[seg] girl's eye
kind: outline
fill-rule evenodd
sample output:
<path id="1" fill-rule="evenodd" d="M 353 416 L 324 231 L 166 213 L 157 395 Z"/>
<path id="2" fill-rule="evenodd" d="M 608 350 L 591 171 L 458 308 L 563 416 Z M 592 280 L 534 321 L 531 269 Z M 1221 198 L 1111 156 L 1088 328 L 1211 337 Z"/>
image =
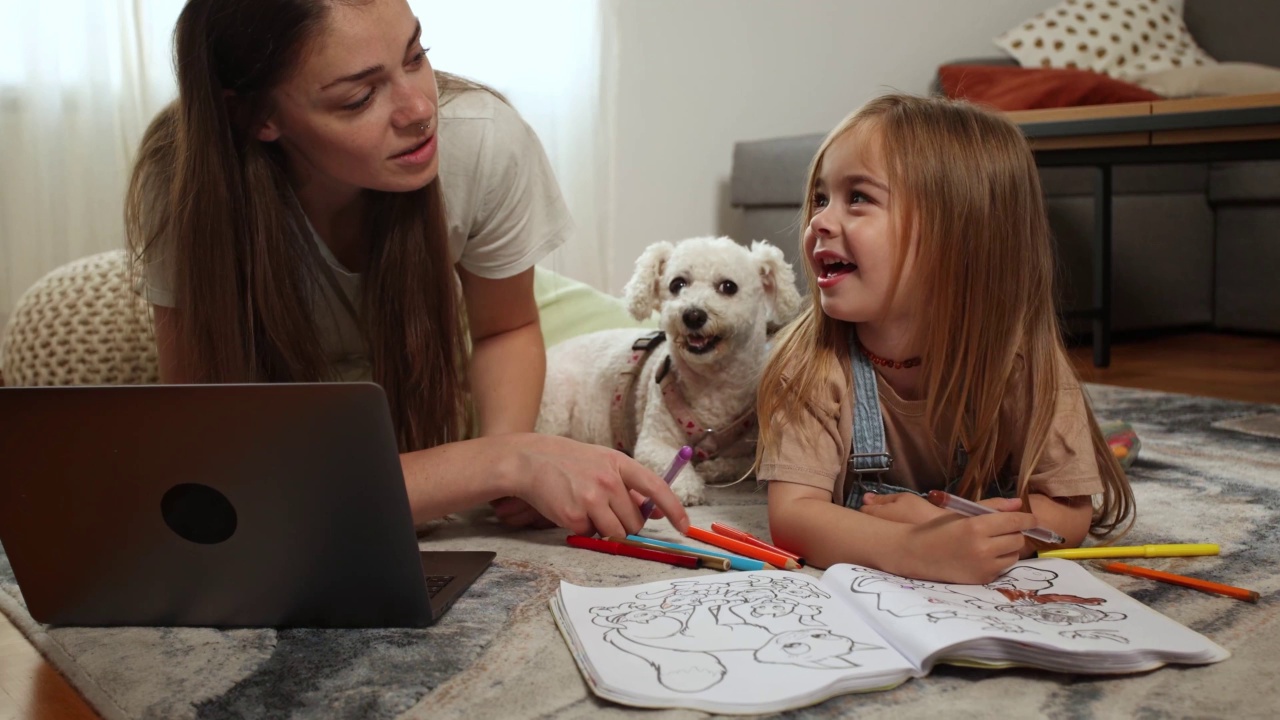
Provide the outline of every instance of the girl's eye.
<path id="1" fill-rule="evenodd" d="M 342 106 L 343 110 L 353 111 L 361 109 L 371 101 L 374 95 L 375 88 L 370 88 L 368 92 L 358 100 L 352 103 Z"/>
<path id="2" fill-rule="evenodd" d="M 828 199 L 826 195 L 821 193 L 815 193 L 813 197 L 812 204 L 814 208 L 822 208 L 826 207 L 828 203 Z"/>
<path id="3" fill-rule="evenodd" d="M 732 296 L 738 292 L 738 286 L 733 280 L 722 280 L 717 288 L 720 293 L 728 296 Z"/>
<path id="4" fill-rule="evenodd" d="M 863 192 L 853 191 L 850 196 L 850 205 L 864 204 L 870 200 Z"/>
<path id="5" fill-rule="evenodd" d="M 669 290 L 673 295 L 677 295 L 688 283 L 683 277 L 677 277 L 672 280 L 669 285 Z"/>

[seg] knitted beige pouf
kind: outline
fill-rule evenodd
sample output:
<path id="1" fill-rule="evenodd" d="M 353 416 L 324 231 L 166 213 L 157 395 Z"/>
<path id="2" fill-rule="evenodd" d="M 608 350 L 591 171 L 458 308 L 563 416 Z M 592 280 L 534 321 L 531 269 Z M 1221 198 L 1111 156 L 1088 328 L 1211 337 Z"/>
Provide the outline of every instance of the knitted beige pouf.
<path id="1" fill-rule="evenodd" d="M 128 259 L 124 250 L 114 250 L 83 258 L 57 268 L 36 282 L 18 301 L 0 344 L 0 369 L 8 386 L 149 384 L 158 382 L 158 362 L 149 304 L 131 290 Z"/>

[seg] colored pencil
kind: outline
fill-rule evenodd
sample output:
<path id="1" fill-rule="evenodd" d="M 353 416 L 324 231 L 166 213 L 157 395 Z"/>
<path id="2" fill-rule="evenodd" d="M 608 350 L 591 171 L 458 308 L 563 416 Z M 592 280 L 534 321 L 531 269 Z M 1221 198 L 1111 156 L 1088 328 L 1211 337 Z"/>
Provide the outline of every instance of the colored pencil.
<path id="1" fill-rule="evenodd" d="M 1247 602 L 1256 603 L 1259 599 L 1259 592 L 1204 580 L 1116 562 L 1100 564 L 1102 569 L 1110 572 L 1155 580 L 1191 588 L 1205 592 L 1223 595 Z"/>
<path id="2" fill-rule="evenodd" d="M 778 547 L 765 542 L 751 534 L 718 522 L 713 522 L 710 529 L 718 534 L 750 544 L 759 548 L 772 551 L 788 557 L 803 565 L 804 561 L 800 556 Z"/>
<path id="3" fill-rule="evenodd" d="M 674 554 L 698 558 L 700 567 L 708 568 L 720 571 L 726 571 L 730 569 L 731 565 L 729 558 L 719 557 L 692 549 L 686 550 L 667 547 L 661 547 L 662 551 Z M 606 540 L 637 547 L 654 549 L 658 547 L 648 543 L 617 537 L 605 537 Z"/>
<path id="4" fill-rule="evenodd" d="M 627 539 L 663 549 L 676 550 L 687 552 L 694 552 L 719 557 L 729 560 L 731 569 L 741 571 L 777 570 L 776 567 L 762 561 L 731 554 L 718 552 L 682 544 L 658 540 L 638 535 L 628 535 Z"/>
<path id="5" fill-rule="evenodd" d="M 602 539 L 577 535 L 569 535 L 566 540 L 569 546 L 610 554 L 630 557 L 664 563 L 680 567 L 696 569 L 699 563 L 698 558 L 653 549 L 636 547 Z"/>
<path id="6" fill-rule="evenodd" d="M 687 533 L 689 537 L 732 552 L 786 569 L 793 570 L 800 567 L 796 561 L 775 551 L 763 549 L 695 526 L 689 526 Z"/>

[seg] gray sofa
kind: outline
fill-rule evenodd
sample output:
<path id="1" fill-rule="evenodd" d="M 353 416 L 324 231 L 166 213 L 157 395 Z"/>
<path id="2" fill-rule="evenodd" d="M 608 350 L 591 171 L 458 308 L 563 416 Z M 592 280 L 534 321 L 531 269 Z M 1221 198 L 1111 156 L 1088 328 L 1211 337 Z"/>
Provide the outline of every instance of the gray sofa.
<path id="1" fill-rule="evenodd" d="M 1280 332 L 1280 161 L 1229 163 L 1119 166 L 1114 169 L 1112 328 L 1122 331 L 1195 326 L 1274 333 Z M 729 201 L 743 211 L 743 237 L 769 240 L 784 248 L 794 262 L 798 253 L 799 217 L 806 170 L 824 134 L 737 143 L 734 153 Z M 1089 168 L 1045 168 L 1040 171 L 1058 251 L 1064 311 L 1090 307 L 1093 228 L 1093 170 Z M 1220 61 L 1252 62 L 1280 66 L 1280 43 L 1275 42 L 1275 28 L 1280 27 L 1280 3 L 1273 0 L 1186 0 L 1184 14 L 1190 32 L 1209 54 Z M 1013 64 L 1008 57 L 953 62 Z"/>

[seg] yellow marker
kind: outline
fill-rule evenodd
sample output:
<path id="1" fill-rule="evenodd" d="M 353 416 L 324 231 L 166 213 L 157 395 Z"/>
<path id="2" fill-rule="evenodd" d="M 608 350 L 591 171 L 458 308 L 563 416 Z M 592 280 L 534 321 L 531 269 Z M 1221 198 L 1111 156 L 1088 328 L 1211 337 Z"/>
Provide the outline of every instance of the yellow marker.
<path id="1" fill-rule="evenodd" d="M 1039 551 L 1036 556 L 1044 558 L 1085 559 L 1127 557 L 1172 557 L 1218 555 L 1220 547 L 1216 544 L 1155 544 L 1151 545 L 1115 547 L 1095 547 Z"/>

